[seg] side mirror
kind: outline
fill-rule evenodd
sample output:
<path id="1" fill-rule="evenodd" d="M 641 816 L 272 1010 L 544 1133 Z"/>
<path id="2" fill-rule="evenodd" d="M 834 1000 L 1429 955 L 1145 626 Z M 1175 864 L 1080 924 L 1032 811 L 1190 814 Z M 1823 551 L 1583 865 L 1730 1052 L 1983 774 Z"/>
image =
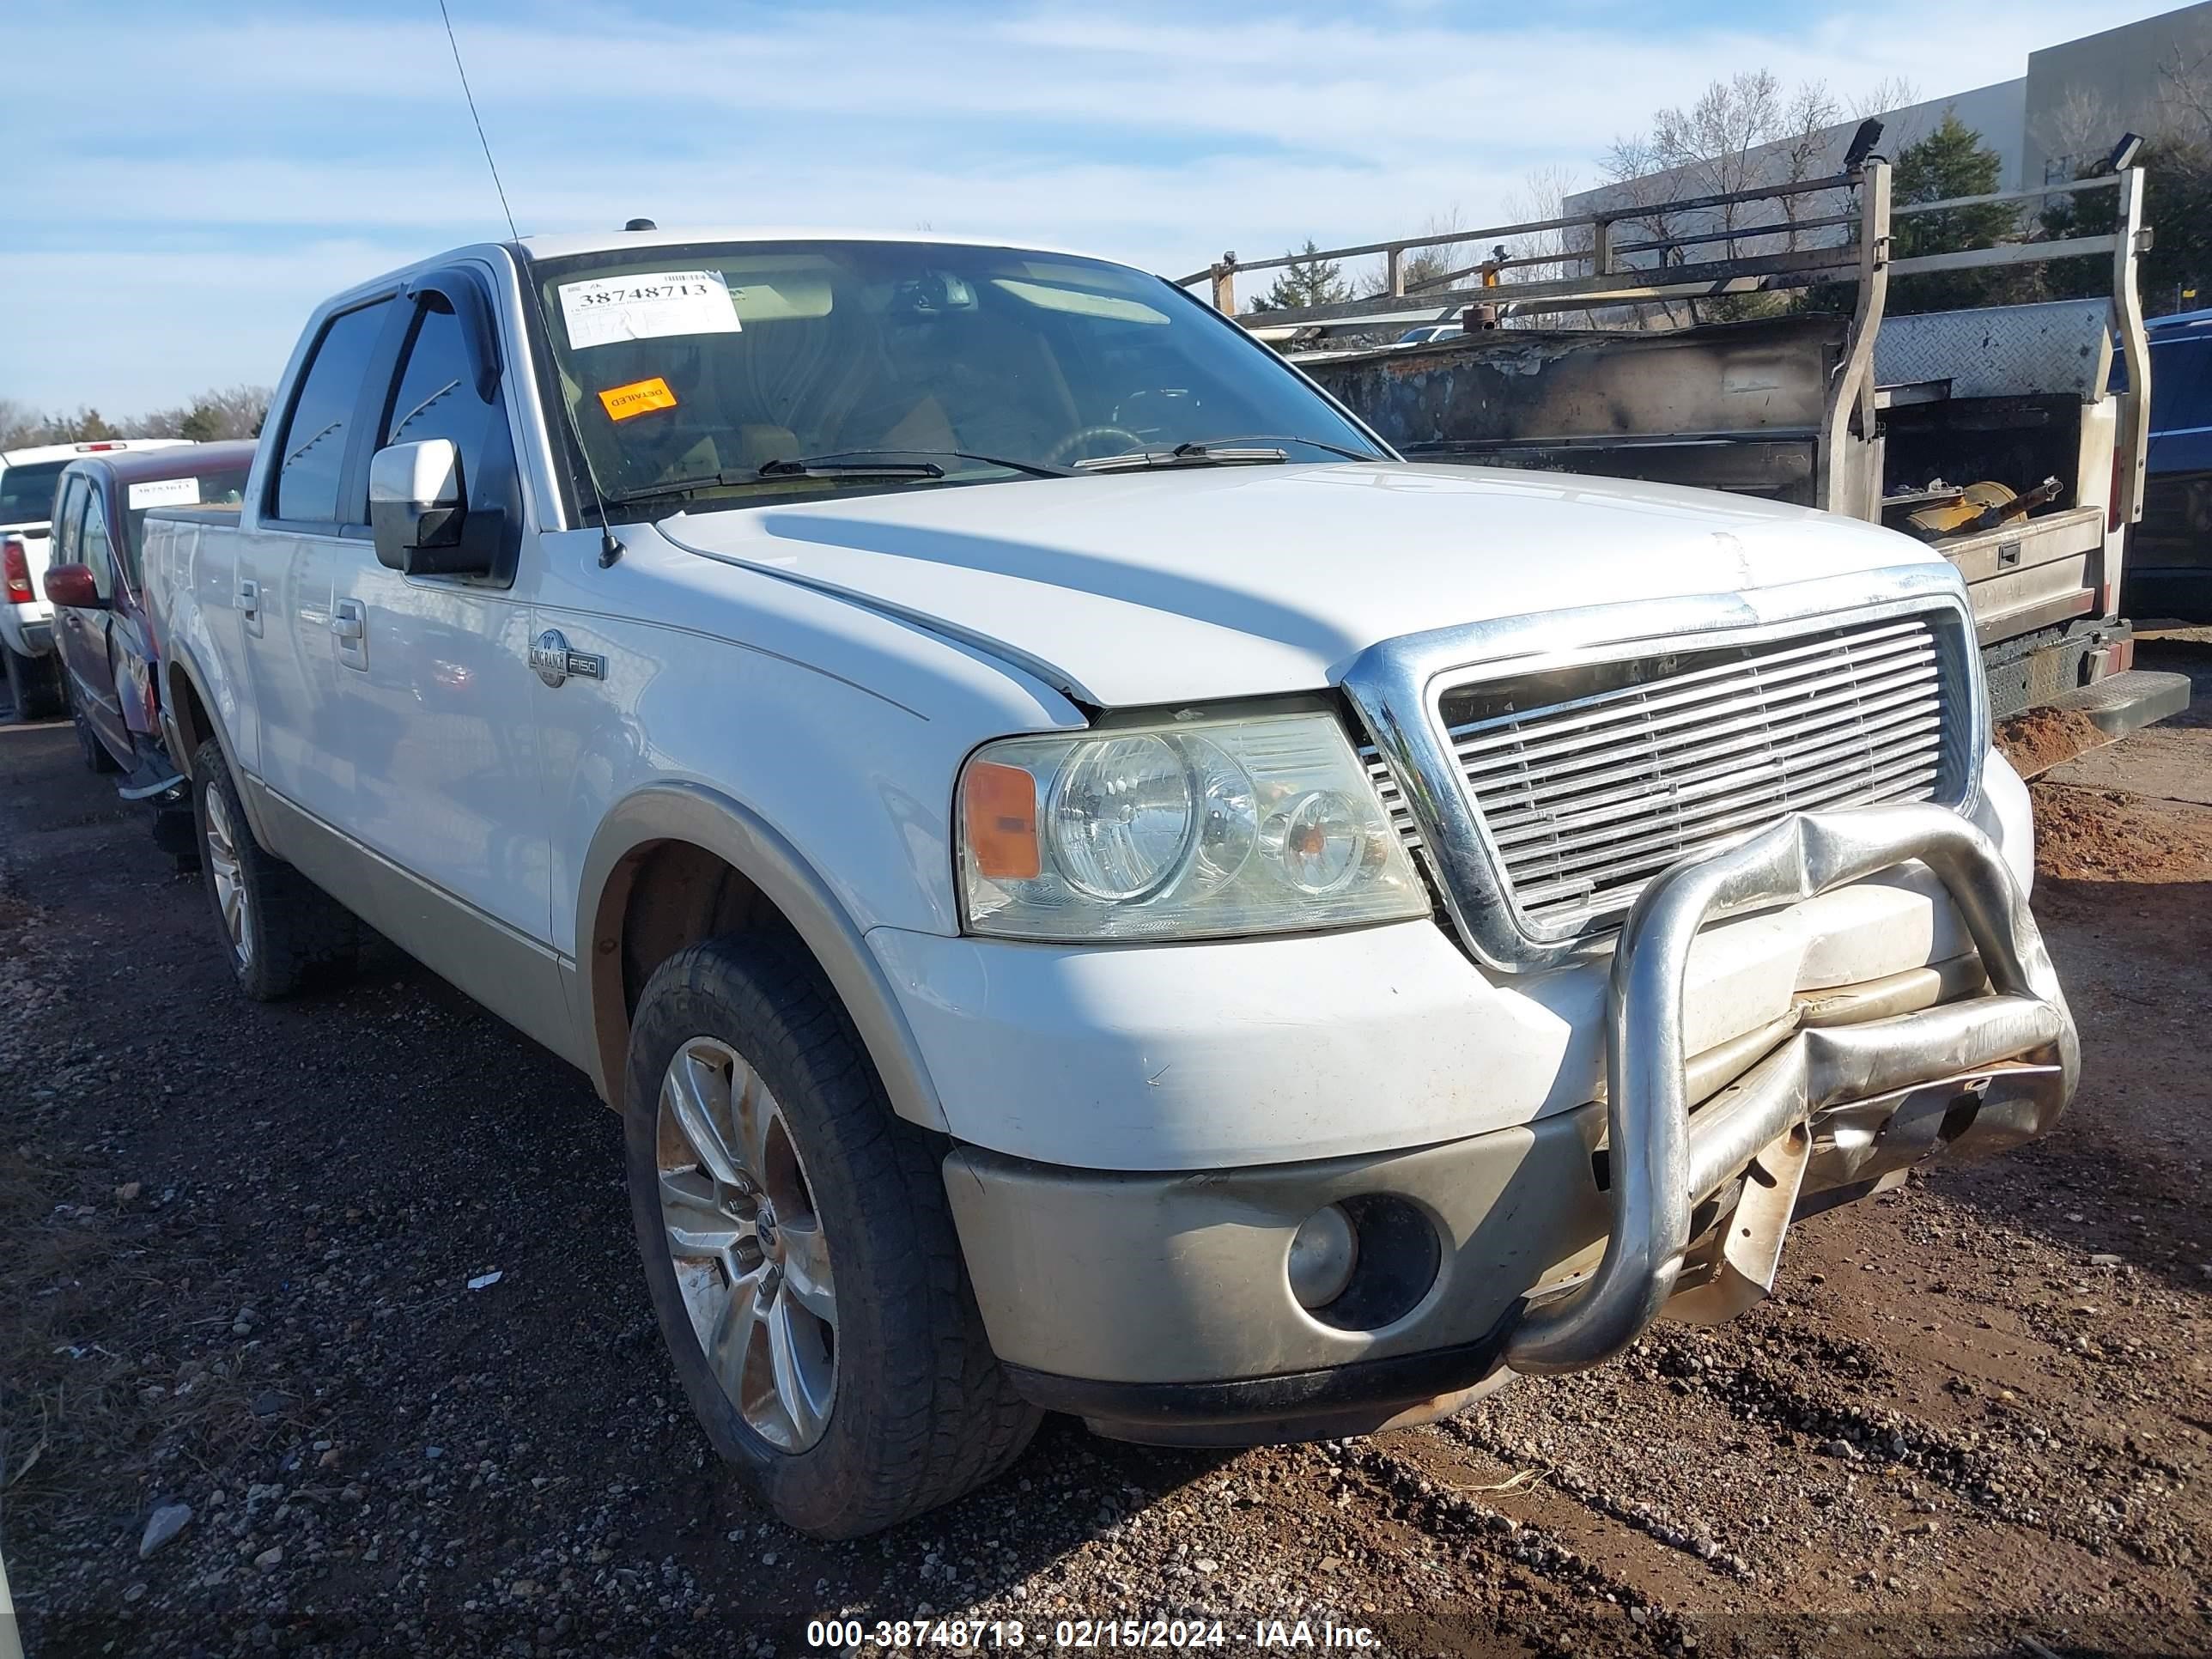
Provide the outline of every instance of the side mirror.
<path id="1" fill-rule="evenodd" d="M 63 563 L 49 566 L 43 578 L 46 595 L 50 603 L 58 607 L 78 609 L 108 609 L 108 601 L 98 592 L 94 572 L 84 563 Z"/>
<path id="2" fill-rule="evenodd" d="M 465 481 L 457 447 L 451 439 L 434 439 L 390 446 L 377 452 L 371 459 L 368 488 L 369 518 L 378 558 L 385 566 L 412 574 L 480 574 L 481 562 L 459 552 L 467 514 Z"/>

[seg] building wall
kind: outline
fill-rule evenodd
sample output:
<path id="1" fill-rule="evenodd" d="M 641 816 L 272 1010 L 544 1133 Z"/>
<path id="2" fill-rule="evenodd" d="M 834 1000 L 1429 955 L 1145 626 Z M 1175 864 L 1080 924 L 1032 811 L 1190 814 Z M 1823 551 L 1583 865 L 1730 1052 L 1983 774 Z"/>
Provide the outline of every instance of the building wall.
<path id="1" fill-rule="evenodd" d="M 2154 135 L 2162 124 L 2162 69 L 2201 64 L 2201 72 L 2212 77 L 2212 0 L 2038 51 L 2030 54 L 2026 93 L 2021 187 L 2028 187 L 2071 175 L 2075 165 L 2105 152 L 2124 131 Z"/>
<path id="2" fill-rule="evenodd" d="M 2028 87 L 2025 78 L 2017 78 L 1881 113 L 1884 131 L 1879 152 L 1893 159 L 1906 147 L 1928 137 L 1950 112 L 1980 136 L 1984 145 L 1996 153 L 2002 160 L 2001 181 L 2011 186 L 2020 179 L 2025 149 L 2025 117 Z"/>
<path id="3" fill-rule="evenodd" d="M 1879 113 L 1884 129 L 1878 152 L 1894 157 L 1902 148 L 1927 136 L 1953 111 L 2002 158 L 2004 179 L 2013 179 L 2022 164 L 2024 112 L 2028 82 L 2017 78 Z M 1705 187 L 1695 169 L 1677 168 L 1586 191 L 1565 198 L 1564 212 L 1576 214 L 1701 193 Z M 1782 204 L 1770 201 L 1736 207 L 1732 219 L 1720 210 L 1670 216 L 1665 227 L 1668 234 L 1691 234 L 1735 225 L 1775 222 L 1784 216 Z M 1860 121 L 1855 118 L 1823 129 L 1818 153 L 1808 168 L 1809 177 L 1836 173 Z M 1775 143 L 1753 151 L 1748 158 L 1750 178 L 1764 183 L 1783 183 L 1790 176 L 1787 146 Z M 1848 208 L 1846 198 L 1824 196 L 1797 198 L 1796 215 L 1803 219 L 1826 216 Z M 1778 251 L 1788 244 L 1778 239 L 1740 240 L 1733 250 L 1738 256 Z M 1845 233 L 1834 229 L 1804 234 L 1800 245 L 1839 240 Z M 1632 225 L 1620 240 L 1636 240 Z"/>
<path id="4" fill-rule="evenodd" d="M 2007 187 L 2030 188 L 2071 173 L 2075 163 L 2106 152 L 2124 131 L 2154 133 L 2160 124 L 2161 66 L 2200 60 L 2212 78 L 2212 0 L 2197 4 L 2033 52 L 2024 76 L 1933 99 L 1881 114 L 1885 130 L 1879 149 L 1893 158 L 1904 147 L 1924 137 L 1952 110 L 2001 156 Z M 1566 198 L 1565 212 L 1577 213 L 1698 192 L 1698 184 L 1677 169 L 1577 193 Z M 1826 128 L 1816 171 L 1834 171 L 1858 124 L 1855 118 Z M 1753 153 L 1752 161 L 1767 183 L 1788 177 L 1784 147 L 1771 144 Z M 1717 229 L 1729 222 L 1717 213 L 1670 221 L 1669 230 Z M 1816 216 L 1832 209 L 1808 201 L 1800 208 L 1802 216 Z M 1771 250 L 1746 243 L 1740 254 Z M 1771 203 L 1750 209 L 1771 217 Z"/>

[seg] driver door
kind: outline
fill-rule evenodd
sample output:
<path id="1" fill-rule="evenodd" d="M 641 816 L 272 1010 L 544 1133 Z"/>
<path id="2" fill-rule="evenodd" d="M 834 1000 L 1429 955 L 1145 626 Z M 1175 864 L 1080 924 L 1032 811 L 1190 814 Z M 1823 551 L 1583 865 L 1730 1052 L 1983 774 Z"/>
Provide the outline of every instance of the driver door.
<path id="1" fill-rule="evenodd" d="M 109 636 L 111 614 L 107 610 L 56 606 L 54 625 L 72 703 L 110 752 L 129 756 L 131 747 L 112 663 Z M 57 505 L 49 565 L 81 562 L 90 568 L 100 598 L 112 604 L 115 593 L 115 558 L 99 493 L 84 476 L 79 475 L 67 478 Z"/>

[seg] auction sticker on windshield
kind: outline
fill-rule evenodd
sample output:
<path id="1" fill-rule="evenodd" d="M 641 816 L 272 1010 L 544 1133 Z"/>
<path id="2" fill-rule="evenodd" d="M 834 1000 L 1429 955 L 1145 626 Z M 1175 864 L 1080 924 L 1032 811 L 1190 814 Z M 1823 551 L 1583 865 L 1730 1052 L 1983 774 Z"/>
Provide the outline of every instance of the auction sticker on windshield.
<path id="1" fill-rule="evenodd" d="M 686 335 L 742 331 L 723 273 L 710 270 L 642 273 L 561 284 L 559 294 L 571 346 L 579 349 L 614 343 Z"/>
<path id="2" fill-rule="evenodd" d="M 200 500 L 200 480 L 195 477 L 131 483 L 128 489 L 127 507 L 132 510 L 165 505 L 197 505 Z"/>
<path id="3" fill-rule="evenodd" d="M 620 422 L 654 410 L 675 407 L 678 399 L 662 377 L 653 378 L 602 391 L 598 394 L 611 420 Z"/>

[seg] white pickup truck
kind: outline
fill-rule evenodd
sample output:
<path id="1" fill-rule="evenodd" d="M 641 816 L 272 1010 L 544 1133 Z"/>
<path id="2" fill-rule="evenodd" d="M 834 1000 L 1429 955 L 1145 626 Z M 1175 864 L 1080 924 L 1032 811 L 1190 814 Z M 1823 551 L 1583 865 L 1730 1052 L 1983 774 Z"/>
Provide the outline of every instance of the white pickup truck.
<path id="1" fill-rule="evenodd" d="M 1511 1376 L 1601 1364 L 1661 1316 L 1723 1319 L 1764 1293 L 1793 1218 L 1875 1190 L 1937 1149 L 2006 1146 L 2048 1127 L 2075 1087 L 2075 1031 L 2026 902 L 2032 836 L 2025 789 L 1990 746 L 1972 619 L 1959 572 L 1905 537 L 1836 516 L 1662 485 L 1405 463 L 1297 370 L 1162 279 L 1076 255 L 927 238 L 670 234 L 650 229 L 464 248 L 344 293 L 315 313 L 286 373 L 239 513 L 156 512 L 144 556 L 165 655 L 167 736 L 195 785 L 209 892 L 240 987 L 270 998 L 350 966 L 359 918 L 586 1072 L 623 1118 L 638 1243 L 672 1360 L 709 1437 L 796 1527 L 852 1536 L 952 1498 L 1009 1463 L 1046 1407 L 1141 1441 L 1224 1444 L 1357 1432 L 1453 1412 Z"/>

